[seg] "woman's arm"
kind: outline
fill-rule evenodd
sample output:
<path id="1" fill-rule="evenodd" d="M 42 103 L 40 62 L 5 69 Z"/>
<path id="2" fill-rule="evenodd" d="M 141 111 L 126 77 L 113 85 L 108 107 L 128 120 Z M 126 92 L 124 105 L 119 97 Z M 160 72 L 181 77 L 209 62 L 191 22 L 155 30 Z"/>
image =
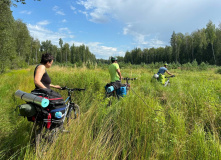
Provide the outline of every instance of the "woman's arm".
<path id="1" fill-rule="evenodd" d="M 49 86 L 55 88 L 59 89 L 62 88 L 58 85 L 49 84 L 51 85 Z"/>
<path id="2" fill-rule="evenodd" d="M 44 76 L 45 70 L 45 66 L 43 65 L 39 65 L 36 70 L 35 77 L 34 76 L 34 81 L 35 85 L 39 87 L 40 88 L 48 88 L 46 87 L 45 87 L 41 81 L 43 74 Z"/>

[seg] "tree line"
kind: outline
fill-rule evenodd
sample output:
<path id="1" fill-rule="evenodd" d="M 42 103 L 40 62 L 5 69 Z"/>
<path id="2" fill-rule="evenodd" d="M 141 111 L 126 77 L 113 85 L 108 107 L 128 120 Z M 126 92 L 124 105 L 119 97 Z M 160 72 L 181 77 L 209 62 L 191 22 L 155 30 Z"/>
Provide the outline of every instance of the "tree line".
<path id="1" fill-rule="evenodd" d="M 173 32 L 171 36 L 170 42 L 171 46 L 155 48 L 144 49 L 136 48 L 130 51 L 127 51 L 124 57 L 123 57 L 123 61 L 127 63 L 136 64 L 146 63 L 147 64 L 159 62 L 176 63 L 184 64 L 196 60 L 198 64 L 203 62 L 208 63 L 212 65 L 221 65 L 221 23 L 217 29 L 211 20 L 206 24 L 206 28 L 200 29 L 191 33 L 192 34 L 186 33 L 187 34 L 177 33 Z M 118 57 L 121 58 L 122 60 L 122 57 Z"/>
<path id="2" fill-rule="evenodd" d="M 0 3 L 0 62 L 0 73 L 4 73 L 6 69 L 11 69 L 20 68 L 29 65 L 35 64 L 40 62 L 41 55 L 44 53 L 51 53 L 54 57 L 54 61 L 60 63 L 95 63 L 96 59 L 95 55 L 91 53 L 88 47 L 83 44 L 79 46 L 75 46 L 73 43 L 71 46 L 67 43 L 63 42 L 63 41 L 60 37 L 59 42 L 59 47 L 53 44 L 48 40 L 40 42 L 38 39 L 34 39 L 30 34 L 28 30 L 27 25 L 20 20 L 15 20 L 12 15 L 12 10 L 11 12 L 10 6 L 15 4 L 10 0 L 1 0 Z M 20 1 L 23 2 L 25 1 Z"/>
<path id="3" fill-rule="evenodd" d="M 12 15 L 12 12 L 10 8 L 11 5 L 16 5 L 10 0 L 1 0 L 0 5 L 0 73 L 3 73 L 7 69 L 12 69 L 19 68 L 34 64 L 39 63 L 42 53 L 51 53 L 55 59 L 54 61 L 58 63 L 68 63 L 75 64 L 88 63 L 92 64 L 96 62 L 101 64 L 106 63 L 110 63 L 110 60 L 96 59 L 95 55 L 90 52 L 89 48 L 83 44 L 80 46 L 66 44 L 60 37 L 58 46 L 53 44 L 48 40 L 40 42 L 38 39 L 34 39 L 30 34 L 28 30 L 27 25 L 20 20 L 15 20 Z M 175 63 L 184 64 L 195 61 L 199 64 L 204 63 L 204 62 L 213 65 L 221 65 L 221 23 L 218 28 L 209 20 L 205 28 L 196 30 L 190 34 L 177 33 L 174 31 L 171 36 L 170 42 L 170 46 L 155 48 L 143 48 L 145 49 L 135 48 L 130 51 L 126 51 L 125 56 L 123 57 L 118 56 L 118 61 L 133 64 L 148 64 L 160 62 Z M 25 0 L 13 0 L 17 2 L 25 3 Z"/>

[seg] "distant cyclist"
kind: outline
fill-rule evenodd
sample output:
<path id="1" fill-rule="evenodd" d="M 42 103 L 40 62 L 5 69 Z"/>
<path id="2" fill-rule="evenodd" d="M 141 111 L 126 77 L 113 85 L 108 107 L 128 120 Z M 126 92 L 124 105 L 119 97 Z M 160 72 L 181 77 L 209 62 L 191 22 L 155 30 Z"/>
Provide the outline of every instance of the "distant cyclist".
<path id="1" fill-rule="evenodd" d="M 117 57 L 111 57 L 111 59 L 112 65 L 111 63 L 109 67 L 109 71 L 111 82 L 111 83 L 114 87 L 116 89 L 120 88 L 121 86 L 125 86 L 125 85 L 121 83 L 121 79 L 123 78 L 121 74 L 121 73 L 118 62 L 117 61 Z"/>
<path id="2" fill-rule="evenodd" d="M 164 75 L 165 72 L 170 75 L 173 76 L 168 70 L 167 68 L 168 64 L 166 63 L 165 62 L 164 67 L 160 67 L 160 68 L 157 74 L 160 75 L 160 74 Z"/>
<path id="3" fill-rule="evenodd" d="M 154 74 L 154 78 L 155 78 L 163 84 L 165 83 L 165 75 L 164 74 L 165 72 L 170 75 L 174 77 L 176 75 L 174 75 L 169 72 L 167 68 L 168 64 L 166 63 L 165 62 L 164 67 L 160 67 L 157 73 L 158 74 Z"/>

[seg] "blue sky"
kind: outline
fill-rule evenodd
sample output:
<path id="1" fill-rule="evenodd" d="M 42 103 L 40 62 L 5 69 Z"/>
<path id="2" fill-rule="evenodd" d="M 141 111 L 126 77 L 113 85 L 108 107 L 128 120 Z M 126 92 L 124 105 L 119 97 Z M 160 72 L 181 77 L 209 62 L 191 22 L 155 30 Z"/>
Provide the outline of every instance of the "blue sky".
<path id="1" fill-rule="evenodd" d="M 77 46 L 84 44 L 89 47 L 90 51 L 98 58 L 108 59 L 111 56 L 124 56 L 126 51 L 130 51 L 138 46 L 141 49 L 154 47 L 156 48 L 170 45 L 170 39 L 174 30 L 176 33 L 180 32 L 184 34 L 188 33 L 190 34 L 198 29 L 205 28 L 210 19 L 216 26 L 218 28 L 221 21 L 221 0 L 43 0 L 39 1 L 27 0 L 25 5 L 19 4 L 15 7 L 11 7 L 15 19 L 20 19 L 27 24 L 31 36 L 41 41 L 51 40 L 52 44 L 59 46 L 59 38 L 62 38 L 64 43 L 74 44 Z"/>

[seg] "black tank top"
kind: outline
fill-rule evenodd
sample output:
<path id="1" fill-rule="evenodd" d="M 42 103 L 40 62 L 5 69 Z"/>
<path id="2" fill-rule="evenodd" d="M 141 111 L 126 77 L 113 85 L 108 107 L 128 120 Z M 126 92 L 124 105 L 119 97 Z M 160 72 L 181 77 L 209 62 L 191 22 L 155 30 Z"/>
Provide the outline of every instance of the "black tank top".
<path id="1" fill-rule="evenodd" d="M 49 89 L 50 89 L 51 80 L 49 76 L 46 71 L 45 72 L 42 77 L 41 80 L 42 84 Z M 40 64 L 36 66 L 34 73 L 34 79 L 35 77 L 36 71 L 39 65 L 42 65 Z M 39 88 L 36 84 L 35 87 L 36 89 L 40 89 Z"/>

